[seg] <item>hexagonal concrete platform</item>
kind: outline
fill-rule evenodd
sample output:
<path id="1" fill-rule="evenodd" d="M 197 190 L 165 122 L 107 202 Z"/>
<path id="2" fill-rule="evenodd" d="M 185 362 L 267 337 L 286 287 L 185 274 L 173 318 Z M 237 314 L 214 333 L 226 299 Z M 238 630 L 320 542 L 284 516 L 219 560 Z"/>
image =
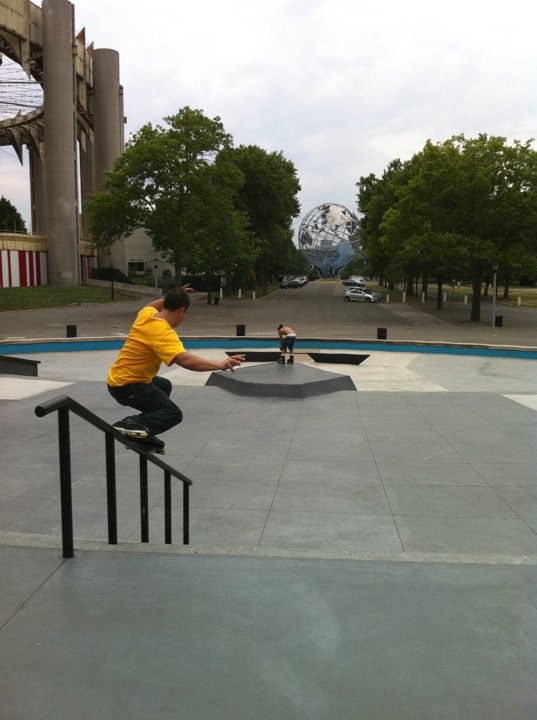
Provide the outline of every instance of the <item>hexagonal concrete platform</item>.
<path id="1" fill-rule="evenodd" d="M 212 372 L 205 385 L 214 385 L 241 396 L 303 398 L 311 397 L 343 390 L 355 391 L 356 388 L 351 378 L 347 375 L 332 373 L 303 365 L 304 364 L 284 365 L 272 363 L 249 367 L 240 367 L 234 373 L 221 371 Z"/>

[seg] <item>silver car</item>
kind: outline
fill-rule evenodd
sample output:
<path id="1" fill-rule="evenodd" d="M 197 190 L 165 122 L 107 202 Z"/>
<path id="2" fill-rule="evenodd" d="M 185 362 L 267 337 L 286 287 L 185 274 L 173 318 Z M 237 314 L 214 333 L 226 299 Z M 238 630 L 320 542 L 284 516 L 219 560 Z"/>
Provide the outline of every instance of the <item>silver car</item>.
<path id="1" fill-rule="evenodd" d="M 344 301 L 369 302 L 377 302 L 383 297 L 378 293 L 374 293 L 364 289 L 354 287 L 344 291 Z"/>

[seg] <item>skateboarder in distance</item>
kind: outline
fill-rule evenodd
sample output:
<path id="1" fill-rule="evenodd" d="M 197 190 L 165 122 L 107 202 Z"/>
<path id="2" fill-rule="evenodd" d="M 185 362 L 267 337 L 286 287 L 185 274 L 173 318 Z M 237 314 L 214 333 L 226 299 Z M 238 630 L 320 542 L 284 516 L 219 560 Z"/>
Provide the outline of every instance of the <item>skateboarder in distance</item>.
<path id="1" fill-rule="evenodd" d="M 278 361 L 279 364 L 285 364 L 285 356 L 287 349 L 289 352 L 289 357 L 287 361 L 288 364 L 294 364 L 294 343 L 296 339 L 296 334 L 292 327 L 280 324 L 278 327 L 278 332 L 280 340 L 280 349 L 281 355 Z"/>

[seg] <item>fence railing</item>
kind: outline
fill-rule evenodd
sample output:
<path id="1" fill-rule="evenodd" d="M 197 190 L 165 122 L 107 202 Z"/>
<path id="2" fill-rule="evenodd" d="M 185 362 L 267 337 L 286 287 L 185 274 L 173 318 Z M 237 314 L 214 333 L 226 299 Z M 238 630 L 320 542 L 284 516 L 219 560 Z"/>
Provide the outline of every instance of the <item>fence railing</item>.
<path id="1" fill-rule="evenodd" d="M 182 482 L 183 492 L 183 544 L 189 544 L 189 489 L 192 484 L 190 479 L 132 440 L 118 432 L 114 427 L 68 396 L 62 395 L 48 400 L 35 408 L 35 414 L 39 417 L 43 417 L 54 412 L 58 413 L 58 430 L 62 539 L 63 558 L 72 558 L 74 553 L 70 427 L 69 413 L 73 413 L 105 433 L 106 479 L 108 530 L 108 544 L 117 544 L 117 506 L 115 440 L 139 454 L 140 501 L 141 543 L 149 543 L 149 515 L 148 466 L 149 462 L 163 470 L 164 478 L 164 543 L 172 544 L 171 478 L 175 477 Z"/>

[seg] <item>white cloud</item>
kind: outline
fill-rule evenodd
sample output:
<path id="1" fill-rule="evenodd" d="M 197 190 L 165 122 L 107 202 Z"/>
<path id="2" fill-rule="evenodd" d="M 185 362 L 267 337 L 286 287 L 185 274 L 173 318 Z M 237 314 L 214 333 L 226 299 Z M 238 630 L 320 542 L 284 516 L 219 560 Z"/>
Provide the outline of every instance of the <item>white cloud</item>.
<path id="1" fill-rule="evenodd" d="M 409 159 L 429 138 L 438 143 L 459 132 L 471 137 L 481 132 L 525 140 L 536 134 L 537 103 L 532 78 L 537 58 L 537 46 L 533 38 L 537 11 L 531 0 L 512 0 L 508 5 L 498 0 L 406 0 L 273 0 L 207 0 L 191 3 L 164 0 L 151 4 L 120 0 L 75 0 L 76 29 L 86 26 L 86 41 L 119 50 L 128 135 L 149 121 L 158 123 L 185 105 L 203 109 L 210 117 L 219 115 L 237 144 L 257 144 L 270 151 L 279 150 L 297 166 L 301 184 L 302 214 L 328 199 L 355 209 L 356 183 L 361 175 L 380 174 L 393 158 Z M 2 166 L 2 186 L 17 173 Z"/>

